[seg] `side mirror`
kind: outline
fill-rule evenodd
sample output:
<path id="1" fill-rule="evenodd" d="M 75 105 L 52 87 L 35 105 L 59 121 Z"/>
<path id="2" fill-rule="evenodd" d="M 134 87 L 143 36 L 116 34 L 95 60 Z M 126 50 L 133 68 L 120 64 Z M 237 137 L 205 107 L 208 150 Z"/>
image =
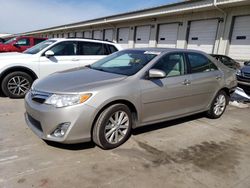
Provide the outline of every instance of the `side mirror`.
<path id="1" fill-rule="evenodd" d="M 12 45 L 15 46 L 17 48 L 21 47 L 18 45 L 20 44 L 15 43 Z"/>
<path id="2" fill-rule="evenodd" d="M 250 61 L 245 61 L 247 62 L 244 62 L 245 67 L 246 66 L 250 65 Z"/>
<path id="3" fill-rule="evenodd" d="M 50 50 L 49 50 L 45 52 L 45 56 L 48 58 L 54 56 L 54 52 Z"/>
<path id="4" fill-rule="evenodd" d="M 148 76 L 150 77 L 148 78 L 165 78 L 166 77 L 166 73 L 164 71 L 157 69 L 150 69 L 149 72 Z"/>

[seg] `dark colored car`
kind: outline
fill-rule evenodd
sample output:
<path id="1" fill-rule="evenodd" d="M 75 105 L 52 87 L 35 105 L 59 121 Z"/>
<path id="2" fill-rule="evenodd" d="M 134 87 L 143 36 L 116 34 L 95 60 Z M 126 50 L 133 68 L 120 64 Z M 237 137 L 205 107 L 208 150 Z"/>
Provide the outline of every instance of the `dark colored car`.
<path id="1" fill-rule="evenodd" d="M 250 95 L 250 61 L 248 61 L 244 63 L 244 65 L 241 69 L 237 70 L 237 76 L 238 86 L 244 90 L 246 94 Z"/>
<path id="2" fill-rule="evenodd" d="M 220 62 L 229 67 L 230 68 L 235 69 L 239 69 L 240 67 L 240 63 L 229 57 L 224 55 L 214 54 L 209 54 L 212 56 Z"/>
<path id="3" fill-rule="evenodd" d="M 0 45 L 0 53 L 3 52 L 22 52 L 31 47 L 47 39 L 45 38 L 32 37 L 24 36 L 18 36 L 20 37 L 15 37 L 8 40 L 1 44 Z"/>

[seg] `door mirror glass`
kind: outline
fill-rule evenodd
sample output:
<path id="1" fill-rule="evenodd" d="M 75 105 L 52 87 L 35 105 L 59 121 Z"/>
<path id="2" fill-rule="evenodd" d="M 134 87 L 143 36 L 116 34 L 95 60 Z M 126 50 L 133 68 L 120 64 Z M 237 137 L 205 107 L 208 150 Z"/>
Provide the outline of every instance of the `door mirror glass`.
<path id="1" fill-rule="evenodd" d="M 249 66 L 250 65 L 250 61 L 248 61 L 244 62 L 245 67 L 246 66 Z"/>
<path id="2" fill-rule="evenodd" d="M 45 56 L 48 58 L 54 56 L 54 52 L 50 50 L 49 50 L 45 52 Z"/>
<path id="3" fill-rule="evenodd" d="M 157 69 L 150 69 L 149 72 L 149 78 L 165 78 L 166 77 L 166 73 L 164 71 Z"/>

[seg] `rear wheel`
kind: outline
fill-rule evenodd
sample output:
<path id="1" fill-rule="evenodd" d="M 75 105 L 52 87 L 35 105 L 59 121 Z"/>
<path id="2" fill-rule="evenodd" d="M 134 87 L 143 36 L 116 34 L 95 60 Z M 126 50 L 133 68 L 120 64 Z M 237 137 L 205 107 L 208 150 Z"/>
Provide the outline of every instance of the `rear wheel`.
<path id="1" fill-rule="evenodd" d="M 121 145 L 122 144 L 129 138 L 131 130 L 132 124 L 132 118 L 131 113 L 129 109 L 126 105 L 122 104 L 116 104 L 109 107 L 102 112 L 99 116 L 94 126 L 92 137 L 94 142 L 99 146 L 104 149 L 112 149 Z"/>
<path id="2" fill-rule="evenodd" d="M 23 98 L 25 95 L 30 89 L 33 82 L 33 80 L 31 77 L 31 76 L 24 72 L 18 71 L 10 73 L 3 79 L 1 87 L 4 94 L 9 97 L 12 98 Z"/>
<path id="3" fill-rule="evenodd" d="M 224 112 L 228 103 L 228 98 L 229 98 L 227 94 L 223 91 L 219 91 L 213 101 L 210 107 L 210 108 L 207 112 L 207 116 L 210 118 L 215 119 L 220 117 Z"/>

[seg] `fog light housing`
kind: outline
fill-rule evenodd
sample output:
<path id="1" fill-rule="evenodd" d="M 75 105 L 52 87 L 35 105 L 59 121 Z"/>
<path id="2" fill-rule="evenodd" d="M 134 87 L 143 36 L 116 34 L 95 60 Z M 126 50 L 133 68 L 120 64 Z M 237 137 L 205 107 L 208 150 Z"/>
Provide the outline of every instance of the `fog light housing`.
<path id="1" fill-rule="evenodd" d="M 56 137 L 63 137 L 66 133 L 70 125 L 70 122 L 67 122 L 59 124 L 59 126 L 53 131 L 52 135 Z"/>

